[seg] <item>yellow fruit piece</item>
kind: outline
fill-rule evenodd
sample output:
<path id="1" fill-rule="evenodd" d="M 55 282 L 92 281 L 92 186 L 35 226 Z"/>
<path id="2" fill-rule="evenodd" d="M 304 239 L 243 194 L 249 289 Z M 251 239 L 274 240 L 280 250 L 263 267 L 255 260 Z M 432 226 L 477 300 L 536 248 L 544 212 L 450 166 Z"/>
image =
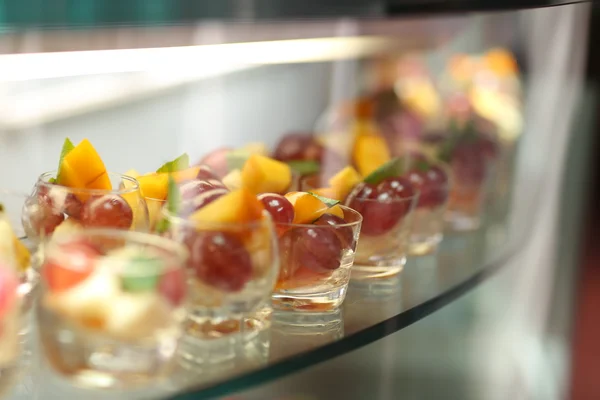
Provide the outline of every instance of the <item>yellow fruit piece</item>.
<path id="1" fill-rule="evenodd" d="M 362 176 L 351 166 L 347 166 L 327 181 L 335 193 L 339 196 L 338 200 L 345 198 L 356 185 L 362 181 Z"/>
<path id="2" fill-rule="evenodd" d="M 161 200 L 165 200 L 167 196 L 168 192 L 168 174 L 162 173 L 154 173 L 146 175 L 137 178 L 140 188 L 141 193 L 144 198 L 148 198 Z"/>
<path id="3" fill-rule="evenodd" d="M 235 169 L 231 171 L 224 177 L 223 177 L 222 181 L 229 190 L 237 190 L 241 188 L 242 186 L 242 177 L 241 170 L 237 169 Z"/>
<path id="4" fill-rule="evenodd" d="M 166 202 L 165 200 L 161 200 L 146 198 L 146 203 L 148 211 L 149 225 L 151 232 L 156 227 L 156 223 L 160 220 L 161 216 L 161 211 L 163 206 Z"/>
<path id="5" fill-rule="evenodd" d="M 262 217 L 262 212 L 264 208 L 262 204 L 253 193 L 245 189 L 240 189 L 231 192 L 221 197 L 195 212 L 190 218 L 197 223 L 245 223 L 260 220 Z"/>
<path id="6" fill-rule="evenodd" d="M 316 188 L 309 191 L 320 196 L 328 198 L 337 200 L 341 200 L 340 196 L 337 191 L 333 188 L 329 187 L 326 187 L 322 188 Z"/>
<path id="7" fill-rule="evenodd" d="M 86 188 L 108 190 L 112 189 L 111 183 L 106 171 L 105 165 L 93 146 L 87 139 L 84 139 L 65 156 L 60 166 L 60 180 L 59 184 L 70 187 L 77 188 Z"/>
<path id="8" fill-rule="evenodd" d="M 256 154 L 248 158 L 242 169 L 242 183 L 243 187 L 256 194 L 269 192 L 278 193 L 282 193 L 289 188 L 292 180 L 291 168 L 286 164 L 270 158 Z"/>
<path id="9" fill-rule="evenodd" d="M 29 251 L 27 247 L 13 234 L 13 244 L 15 252 L 16 257 L 16 261 L 20 271 L 25 271 L 30 265 L 30 260 L 31 256 Z"/>
<path id="10" fill-rule="evenodd" d="M 309 224 L 313 222 L 328 211 L 328 206 L 316 197 L 306 192 L 290 192 L 284 196 L 291 202 L 294 207 L 295 214 L 293 223 L 298 224 Z"/>
<path id="11" fill-rule="evenodd" d="M 131 169 L 129 170 L 122 175 L 128 176 L 135 179 L 139 178 L 141 175 L 138 171 L 134 169 Z M 129 183 L 129 181 L 125 181 L 128 183 Z"/>
<path id="12" fill-rule="evenodd" d="M 390 151 L 384 138 L 380 135 L 368 135 L 357 135 L 353 151 L 353 160 L 359 171 L 362 176 L 367 176 L 377 168 L 391 159 Z"/>
<path id="13" fill-rule="evenodd" d="M 177 183 L 179 183 L 189 180 L 195 179 L 197 176 L 200 169 L 199 165 L 198 167 L 192 167 L 178 171 L 172 172 L 171 175 L 175 181 Z"/>
<path id="14" fill-rule="evenodd" d="M 343 209 L 338 205 L 334 205 L 336 206 L 330 207 L 331 208 L 327 209 L 326 214 L 331 214 L 343 219 L 344 218 L 344 214 Z"/>

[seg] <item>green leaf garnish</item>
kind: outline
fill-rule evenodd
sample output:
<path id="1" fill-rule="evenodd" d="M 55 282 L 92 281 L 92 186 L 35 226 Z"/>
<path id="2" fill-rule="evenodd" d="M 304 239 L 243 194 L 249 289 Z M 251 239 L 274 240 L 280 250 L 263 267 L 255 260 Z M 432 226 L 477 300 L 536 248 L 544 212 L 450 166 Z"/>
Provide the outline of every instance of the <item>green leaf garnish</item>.
<path id="1" fill-rule="evenodd" d="M 290 168 L 301 175 L 310 175 L 318 173 L 320 170 L 320 165 L 317 161 L 311 160 L 294 160 L 285 162 L 290 166 Z"/>
<path id="2" fill-rule="evenodd" d="M 181 195 L 178 187 L 174 179 L 169 175 L 168 182 L 168 189 L 166 206 L 168 211 L 170 215 L 176 215 L 179 211 L 181 203 Z M 169 221 L 164 215 L 163 218 L 158 221 L 156 228 L 157 233 L 163 233 L 167 231 L 170 226 Z"/>
<path id="3" fill-rule="evenodd" d="M 158 258 L 140 255 L 129 259 L 121 272 L 121 284 L 124 291 L 132 293 L 152 291 L 157 287 L 160 275 L 164 268 L 163 262 Z"/>
<path id="4" fill-rule="evenodd" d="M 52 183 L 60 183 L 61 169 L 62 163 L 63 165 L 63 160 L 70 151 L 74 149 L 74 145 L 68 137 L 66 137 L 61 150 L 57 172 L 57 175 L 55 179 L 50 178 L 49 182 Z"/>
<path id="5" fill-rule="evenodd" d="M 189 168 L 190 165 L 188 153 L 185 153 L 173 160 L 162 165 L 156 172 L 159 173 L 167 173 L 174 172 Z"/>
<path id="6" fill-rule="evenodd" d="M 229 151 L 226 155 L 226 160 L 228 171 L 231 171 L 237 169 L 241 170 L 248 159 L 252 154 L 251 152 L 245 149 L 237 149 Z"/>
<path id="7" fill-rule="evenodd" d="M 417 160 L 414 165 L 414 169 L 424 172 L 429 170 L 431 167 L 430 163 L 428 161 L 424 160 Z"/>
<path id="8" fill-rule="evenodd" d="M 333 199 L 321 196 L 317 194 L 311 192 L 307 192 L 311 195 L 315 197 L 325 204 L 328 208 L 330 208 L 340 203 L 340 201 L 338 200 Z"/>
<path id="9" fill-rule="evenodd" d="M 392 177 L 400 176 L 404 174 L 406 165 L 406 160 L 402 157 L 398 157 L 389 161 L 382 165 L 366 177 L 365 177 L 363 181 L 370 184 L 377 184 L 386 179 Z"/>

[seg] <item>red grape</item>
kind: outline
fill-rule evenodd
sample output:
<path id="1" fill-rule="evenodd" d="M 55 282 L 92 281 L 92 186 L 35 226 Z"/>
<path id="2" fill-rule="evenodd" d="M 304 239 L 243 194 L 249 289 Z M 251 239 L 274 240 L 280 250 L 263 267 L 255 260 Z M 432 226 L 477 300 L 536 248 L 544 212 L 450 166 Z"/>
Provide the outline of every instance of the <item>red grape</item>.
<path id="1" fill-rule="evenodd" d="M 310 133 L 291 133 L 284 136 L 277 145 L 274 152 L 274 158 L 282 161 L 301 160 L 320 160 L 322 151 L 322 146 L 316 142 L 314 136 Z"/>
<path id="2" fill-rule="evenodd" d="M 158 286 L 159 292 L 164 296 L 175 306 L 181 304 L 186 294 L 186 278 L 185 271 L 180 268 L 177 268 L 166 271 L 160 279 Z"/>
<path id="3" fill-rule="evenodd" d="M 40 203 L 42 203 L 53 210 L 56 214 L 61 213 L 65 213 L 72 217 L 79 218 L 81 213 L 82 207 L 83 206 L 80 200 L 76 197 L 74 193 L 70 193 L 66 187 L 53 185 L 49 186 L 41 185 L 38 189 L 38 196 Z"/>
<path id="4" fill-rule="evenodd" d="M 344 219 L 334 215 L 330 214 L 324 214 L 313 223 L 316 225 L 330 225 L 341 241 L 345 249 L 350 249 L 354 250 L 356 245 L 354 238 L 354 234 L 352 228 L 349 226 L 339 226 L 347 224 L 347 223 Z"/>
<path id="5" fill-rule="evenodd" d="M 478 185 L 482 184 L 485 178 L 486 157 L 484 153 L 481 152 L 476 142 L 468 142 L 460 145 L 455 148 L 452 155 L 451 165 L 457 179 L 461 182 L 472 185 Z"/>
<path id="6" fill-rule="evenodd" d="M 109 227 L 126 229 L 130 227 L 133 221 L 133 212 L 130 206 L 121 196 L 115 195 L 104 195 L 90 198 L 84 205 L 82 211 L 81 221 L 84 226 L 91 227 Z"/>
<path id="7" fill-rule="evenodd" d="M 217 177 L 221 177 L 225 176 L 228 172 L 227 155 L 231 150 L 230 148 L 220 148 L 211 152 L 201 159 L 196 165 L 203 165 L 208 166 Z"/>
<path id="8" fill-rule="evenodd" d="M 218 178 L 214 171 L 207 165 L 201 165 L 197 174 L 196 179 L 200 180 L 217 179 L 219 179 Z"/>
<path id="9" fill-rule="evenodd" d="M 295 242 L 293 245 L 293 253 L 294 261 L 300 265 L 319 273 L 330 272 L 340 267 L 343 248 L 342 242 L 333 229 L 318 226 L 313 228 L 311 227 L 294 228 L 295 234 Z"/>
<path id="10" fill-rule="evenodd" d="M 227 189 L 227 188 L 224 183 L 217 179 L 209 179 L 207 182 L 212 185 L 216 188 L 222 188 Z"/>
<path id="11" fill-rule="evenodd" d="M 190 252 L 190 258 L 188 262 L 197 277 L 204 282 L 219 289 L 230 292 L 236 292 L 242 290 L 252 276 L 252 267 L 250 255 L 239 238 L 232 234 L 224 232 L 207 232 L 197 233 L 193 232 L 185 239 Z"/>
<path id="12" fill-rule="evenodd" d="M 24 228 L 28 236 L 36 237 L 44 235 L 49 235 L 65 220 L 65 216 L 61 211 L 57 211 L 50 207 L 45 202 L 37 202 L 35 198 L 30 198 L 25 203 L 23 218 L 23 222 Z"/>
<path id="13" fill-rule="evenodd" d="M 213 188 L 212 190 L 206 191 L 189 201 L 183 203 L 183 215 L 188 215 L 211 203 L 220 197 L 228 193 L 228 189 L 218 188 Z"/>
<path id="14" fill-rule="evenodd" d="M 197 196 L 207 191 L 213 190 L 215 187 L 214 185 L 205 180 L 197 180 L 192 180 L 185 183 L 180 186 L 180 190 L 182 201 L 188 201 L 193 200 Z"/>
<path id="15" fill-rule="evenodd" d="M 270 214 L 274 222 L 279 223 L 292 223 L 295 215 L 294 207 L 288 199 L 281 195 L 273 193 L 265 193 L 258 196 L 258 198 L 263 204 L 265 208 Z"/>

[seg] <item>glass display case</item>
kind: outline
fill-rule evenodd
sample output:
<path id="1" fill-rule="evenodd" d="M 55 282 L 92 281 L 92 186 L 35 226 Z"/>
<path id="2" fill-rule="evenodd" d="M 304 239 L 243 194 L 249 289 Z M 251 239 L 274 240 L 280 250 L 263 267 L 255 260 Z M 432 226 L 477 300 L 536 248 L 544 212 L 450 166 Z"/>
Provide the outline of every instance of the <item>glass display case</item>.
<path id="1" fill-rule="evenodd" d="M 50 6 L 28 1 L 0 5 L 0 203 L 17 216 L 14 230 L 31 252 L 31 285 L 39 285 L 28 302 L 17 367 L 0 374 L 12 387 L 6 399 L 145 398 L 319 399 L 324 398 L 506 398 L 510 396 L 558 400 L 564 394 L 577 244 L 595 97 L 584 81 L 590 4 L 584 2 L 394 1 L 309 1 L 137 2 L 118 4 L 85 0 Z M 196 272 L 198 297 L 196 325 L 183 327 L 202 356 L 180 355 L 165 379 L 150 380 L 135 388 L 89 389 L 86 382 L 106 387 L 141 377 L 127 368 L 146 362 L 145 353 L 109 343 L 92 351 L 46 315 L 52 307 L 71 316 L 93 287 L 79 297 L 49 299 L 54 285 L 68 285 L 49 273 L 46 238 L 63 224 L 105 226 L 85 213 L 99 195 L 116 195 L 129 205 L 128 228 L 164 233 L 163 222 L 169 221 L 169 241 L 184 241 L 173 228 L 182 217 L 170 217 L 176 182 L 185 200 L 186 171 L 193 170 L 192 181 L 208 165 L 220 195 L 196 206 L 193 216 L 205 210 L 202 230 L 213 231 L 214 225 L 247 222 L 256 197 L 227 214 L 213 205 L 235 192 L 278 192 L 294 207 L 289 222 L 273 214 L 280 256 L 268 261 L 260 248 L 249 250 L 253 266 L 241 295 L 231 294 L 246 272 L 228 266 L 242 264 L 231 241 L 224 245 L 230 253 L 217 272 Z M 116 331 L 129 344 L 144 320 L 124 303 L 112 306 L 105 322 L 84 322 Z M 57 203 L 53 186 L 67 187 L 55 227 L 38 227 L 41 200 Z M 338 231 L 332 240 L 315 232 L 316 221 L 329 214 L 325 228 L 350 229 L 350 212 L 342 204 L 359 212 L 347 243 Z M 58 363 L 48 361 L 49 339 L 94 353 L 76 358 L 62 348 Z M 83 362 L 103 372 L 72 383 L 61 377 L 81 368 Z M 347 257 L 327 267 L 326 254 L 332 241 L 341 241 Z M 287 229 L 305 229 L 316 237 L 304 244 L 302 234 L 285 240 Z M 25 207 L 12 210 L 4 194 L 18 195 Z M 263 286 L 275 290 L 273 306 L 258 294 Z M 212 309 L 214 303 L 228 304 L 231 320 Z M 93 305 L 94 314 L 114 299 L 100 296 Z M 215 251 L 190 247 L 192 258 Z M 162 343 L 156 353 L 167 358 L 168 345 Z M 114 181 L 104 193 L 99 178 Z M 140 200 L 128 197 L 135 182 Z M 155 319 L 162 309 L 155 305 L 148 308 Z M 411 186 L 412 194 L 401 193 L 398 185 Z M 314 211 L 316 201 L 330 211 Z M 126 315 L 113 325 L 113 315 Z M 156 240 L 133 236 L 132 241 Z"/>

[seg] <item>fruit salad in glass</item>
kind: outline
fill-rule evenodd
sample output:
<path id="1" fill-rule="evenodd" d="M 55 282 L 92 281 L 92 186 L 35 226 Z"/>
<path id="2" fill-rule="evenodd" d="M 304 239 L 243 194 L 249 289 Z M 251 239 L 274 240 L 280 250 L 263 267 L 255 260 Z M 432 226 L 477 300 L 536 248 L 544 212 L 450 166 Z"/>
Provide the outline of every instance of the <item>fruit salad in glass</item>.
<path id="1" fill-rule="evenodd" d="M 165 218 L 159 222 L 158 231 L 185 245 L 191 254 L 186 266 L 189 274 L 190 310 L 186 324 L 186 348 L 183 358 L 191 362 L 205 362 L 207 341 L 227 337 L 234 333 L 244 338 L 247 329 L 263 322 L 255 320 L 254 316 L 269 301 L 278 271 L 277 245 L 270 216 L 254 193 L 244 188 L 230 191 L 220 187 L 213 187 L 203 180 L 191 181 L 178 188 L 172 179 L 166 207 L 162 210 Z"/>
<path id="2" fill-rule="evenodd" d="M 28 328 L 28 317 L 34 301 L 39 278 L 38 274 L 31 265 L 31 255 L 30 250 L 25 243 L 24 233 L 21 224 L 21 213 L 23 205 L 27 196 L 23 193 L 0 191 L 0 260 L 12 268 L 19 278 L 18 292 L 22 313 L 24 317 L 22 319 L 23 325 L 21 333 L 26 333 Z"/>
<path id="3" fill-rule="evenodd" d="M 171 240 L 150 234 L 113 229 L 87 229 L 79 231 L 59 233 L 43 244 L 43 260 L 39 267 L 41 274 L 41 292 L 37 313 L 42 351 L 54 370 L 76 384 L 93 388 L 124 388 L 140 385 L 147 385 L 167 375 L 173 365 L 181 332 L 181 325 L 185 315 L 186 293 L 187 289 L 185 267 L 187 252 L 183 246 Z"/>
<path id="4" fill-rule="evenodd" d="M 441 145 L 439 149 L 438 157 L 449 164 L 452 183 L 450 190 L 448 207 L 445 217 L 446 222 L 450 229 L 457 231 L 467 231 L 479 228 L 487 196 L 493 183 L 498 148 L 496 142 L 489 136 L 477 132 L 472 121 L 460 129 L 454 126 L 450 135 Z"/>
<path id="5" fill-rule="evenodd" d="M 75 147 L 67 138 L 61 154 L 58 171 L 43 173 L 38 179 L 31 194 L 25 202 L 22 215 L 23 226 L 29 239 L 37 243 L 59 231 L 70 231 L 85 228 L 113 228 L 127 230 L 148 231 L 148 211 L 140 192 L 138 182 L 132 177 L 107 171 L 102 160 L 90 142 L 86 138 Z"/>
<path id="6" fill-rule="evenodd" d="M 14 272 L 13 267 L 3 261 L 0 261 L 0 397 L 8 391 L 16 381 L 17 377 L 20 349 L 19 331 L 21 327 L 19 297 L 17 292 L 19 284 L 18 278 Z"/>
<path id="7" fill-rule="evenodd" d="M 280 271 L 273 297 L 273 307 L 283 310 L 308 311 L 325 311 L 335 309 L 341 305 L 345 297 L 356 250 L 362 218 L 357 212 L 347 207 L 338 205 L 339 201 L 329 199 L 307 192 L 291 192 L 283 196 L 273 193 L 266 193 L 258 196 L 274 220 L 279 243 Z"/>

